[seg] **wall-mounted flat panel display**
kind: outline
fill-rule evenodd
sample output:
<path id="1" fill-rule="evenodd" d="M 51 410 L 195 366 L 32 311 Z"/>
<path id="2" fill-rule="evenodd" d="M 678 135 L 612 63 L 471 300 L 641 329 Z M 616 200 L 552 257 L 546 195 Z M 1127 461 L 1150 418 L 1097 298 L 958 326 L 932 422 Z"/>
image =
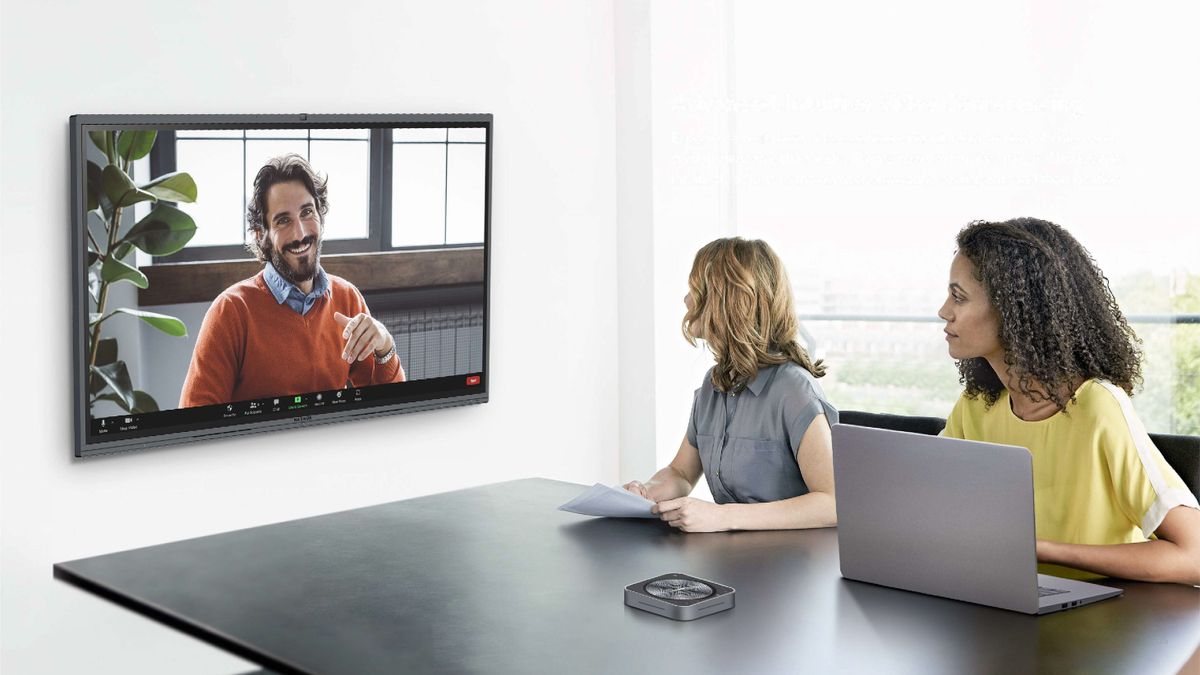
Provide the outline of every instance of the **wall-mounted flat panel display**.
<path id="1" fill-rule="evenodd" d="M 488 305 L 493 118 L 491 114 L 75 115 L 70 121 L 75 441 L 74 455 L 82 457 L 233 435 L 488 401 Z"/>

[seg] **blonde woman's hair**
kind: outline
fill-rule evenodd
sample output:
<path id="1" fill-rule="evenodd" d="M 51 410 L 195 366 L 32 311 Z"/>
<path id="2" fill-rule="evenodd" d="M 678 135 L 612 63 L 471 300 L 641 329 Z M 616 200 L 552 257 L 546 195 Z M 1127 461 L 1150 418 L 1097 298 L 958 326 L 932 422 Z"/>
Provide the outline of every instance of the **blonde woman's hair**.
<path id="1" fill-rule="evenodd" d="M 699 327 L 702 338 L 717 362 L 712 372 L 712 382 L 717 391 L 741 391 L 755 378 L 760 367 L 793 361 L 818 378 L 826 374 L 822 361 L 813 362 L 807 352 L 797 341 L 798 327 L 790 284 L 780 259 L 764 241 L 735 237 L 716 240 L 699 249 L 687 282 L 694 305 L 682 321 L 683 335 L 695 347 L 696 339 L 689 330 L 693 324 Z"/>

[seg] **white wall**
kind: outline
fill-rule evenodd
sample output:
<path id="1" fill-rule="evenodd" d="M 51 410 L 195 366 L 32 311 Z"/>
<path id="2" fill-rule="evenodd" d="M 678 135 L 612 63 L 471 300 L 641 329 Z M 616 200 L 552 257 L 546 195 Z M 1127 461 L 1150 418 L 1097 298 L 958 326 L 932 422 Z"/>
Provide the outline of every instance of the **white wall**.
<path id="1" fill-rule="evenodd" d="M 5 362 L 1 488 L 3 673 L 234 673 L 250 665 L 51 578 L 55 562 L 479 484 L 536 475 L 582 482 L 617 480 L 616 271 L 613 17 L 611 2 L 293 2 L 121 3 L 61 2 L 27 3 L 5 0 L 0 11 L 1 160 L 0 179 L 0 283 L 9 313 L 0 332 Z M 70 458 L 68 116 L 74 113 L 271 113 L 298 112 L 491 112 L 495 114 L 491 403 L 483 405 L 236 439 L 78 462 Z M 569 397 L 554 393 L 563 381 L 573 383 Z"/>
<path id="2" fill-rule="evenodd" d="M 617 225 L 619 270 L 618 279 L 618 363 L 620 438 L 620 480 L 647 479 L 659 466 L 656 455 L 655 308 L 654 288 L 653 147 L 652 141 L 651 0 L 617 0 L 614 4 L 614 31 L 616 130 Z"/>
<path id="3" fill-rule="evenodd" d="M 713 360 L 707 349 L 689 347 L 681 331 L 687 283 L 695 252 L 713 239 L 735 235 L 728 163 L 720 158 L 727 156 L 728 116 L 701 102 L 726 100 L 734 94 L 728 90 L 725 26 L 729 0 L 672 1 L 651 3 L 652 128 L 654 161 L 653 177 L 655 337 L 656 441 L 658 465 L 664 465 L 674 456 L 685 433 L 694 392 Z M 700 480 L 694 496 L 708 498 L 706 481 Z"/>

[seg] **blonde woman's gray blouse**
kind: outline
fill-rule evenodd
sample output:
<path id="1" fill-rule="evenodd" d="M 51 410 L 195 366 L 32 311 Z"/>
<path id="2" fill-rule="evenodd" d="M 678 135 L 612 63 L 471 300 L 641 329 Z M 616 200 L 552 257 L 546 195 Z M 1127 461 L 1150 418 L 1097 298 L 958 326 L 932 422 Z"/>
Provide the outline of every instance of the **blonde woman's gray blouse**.
<path id="1" fill-rule="evenodd" d="M 796 453 L 804 434 L 817 415 L 824 414 L 830 426 L 838 422 L 838 412 L 827 400 L 816 378 L 798 364 L 788 363 L 760 368 L 756 377 L 743 391 L 725 394 L 713 388 L 710 369 L 695 396 L 686 438 L 699 452 L 705 476 L 716 503 L 754 503 L 775 501 L 805 494 L 810 491 L 799 468 Z"/>

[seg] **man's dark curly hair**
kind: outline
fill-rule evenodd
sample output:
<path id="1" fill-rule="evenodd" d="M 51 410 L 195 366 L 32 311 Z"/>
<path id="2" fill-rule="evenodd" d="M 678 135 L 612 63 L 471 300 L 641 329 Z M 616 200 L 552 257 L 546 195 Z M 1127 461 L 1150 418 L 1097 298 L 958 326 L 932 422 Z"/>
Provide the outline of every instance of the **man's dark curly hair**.
<path id="1" fill-rule="evenodd" d="M 1086 249 L 1060 225 L 1032 218 L 1022 218 L 1001 222 L 974 221 L 957 234 L 958 251 L 975 265 L 977 279 L 982 284 L 999 319 L 999 340 L 1004 351 L 1004 362 L 1015 377 L 1020 392 L 1036 401 L 1049 399 L 1065 410 L 1079 381 L 1094 378 L 1108 380 L 1132 395 L 1135 386 L 1141 386 L 1141 343 L 1120 310 L 1106 278 Z M 961 382 L 969 399 L 982 395 L 988 407 L 995 403 L 1005 386 L 983 357 L 957 361 Z"/>
<path id="2" fill-rule="evenodd" d="M 322 226 L 329 207 L 327 196 L 328 178 L 320 176 L 304 158 L 294 153 L 290 153 L 272 158 L 258 172 L 254 181 L 252 194 L 247 207 L 247 223 L 250 236 L 246 241 L 246 247 L 261 263 L 269 259 L 258 243 L 258 237 L 266 231 L 267 203 L 267 194 L 271 187 L 280 183 L 295 181 L 301 182 L 313 197 Z"/>

